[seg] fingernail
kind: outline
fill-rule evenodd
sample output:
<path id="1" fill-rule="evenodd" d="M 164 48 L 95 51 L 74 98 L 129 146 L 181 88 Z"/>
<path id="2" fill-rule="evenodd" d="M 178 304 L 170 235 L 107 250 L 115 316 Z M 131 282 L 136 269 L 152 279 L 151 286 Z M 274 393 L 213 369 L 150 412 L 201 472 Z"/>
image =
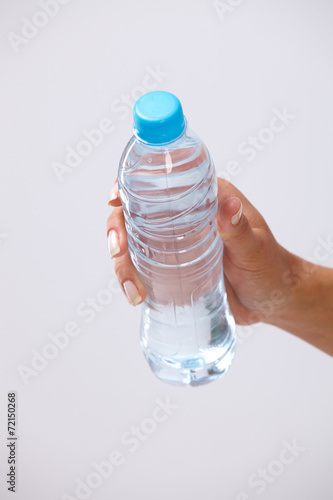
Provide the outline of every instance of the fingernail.
<path id="1" fill-rule="evenodd" d="M 242 215 L 242 211 L 243 209 L 242 204 L 240 201 L 240 205 L 239 209 L 236 214 L 231 217 L 231 221 L 232 225 L 237 225 L 240 220 L 240 219 Z"/>
<path id="2" fill-rule="evenodd" d="M 117 198 L 118 194 L 118 187 L 117 183 L 115 183 L 112 188 L 109 194 L 108 200 L 108 204 L 109 204 L 114 200 Z"/>
<path id="3" fill-rule="evenodd" d="M 108 239 L 108 246 L 111 257 L 112 258 L 120 252 L 119 242 L 118 237 L 116 231 L 112 230 L 109 232 Z"/>
<path id="4" fill-rule="evenodd" d="M 123 284 L 124 290 L 128 300 L 131 305 L 136 306 L 142 299 L 134 283 L 128 280 L 129 281 L 124 282 Z"/>

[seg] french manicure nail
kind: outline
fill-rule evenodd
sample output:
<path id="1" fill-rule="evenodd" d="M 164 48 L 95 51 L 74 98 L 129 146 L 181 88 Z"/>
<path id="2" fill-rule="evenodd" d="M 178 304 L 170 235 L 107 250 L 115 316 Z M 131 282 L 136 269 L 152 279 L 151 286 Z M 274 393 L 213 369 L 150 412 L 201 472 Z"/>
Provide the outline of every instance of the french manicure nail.
<path id="1" fill-rule="evenodd" d="M 112 258 L 120 252 L 119 242 L 118 237 L 116 231 L 112 230 L 109 232 L 108 239 L 108 246 L 111 257 Z"/>
<path id="2" fill-rule="evenodd" d="M 232 225 L 237 225 L 240 220 L 240 219 L 242 215 L 243 207 L 242 208 L 242 204 L 240 201 L 240 205 L 239 209 L 236 214 L 231 217 L 231 221 Z"/>
<path id="3" fill-rule="evenodd" d="M 133 282 L 132 282 L 128 280 L 123 283 L 123 287 L 128 300 L 131 305 L 136 306 L 142 299 L 136 287 Z"/>
<path id="4" fill-rule="evenodd" d="M 118 195 L 118 185 L 119 184 L 115 183 L 112 188 L 109 194 L 108 200 L 108 204 L 110 204 L 110 202 L 116 199 Z"/>

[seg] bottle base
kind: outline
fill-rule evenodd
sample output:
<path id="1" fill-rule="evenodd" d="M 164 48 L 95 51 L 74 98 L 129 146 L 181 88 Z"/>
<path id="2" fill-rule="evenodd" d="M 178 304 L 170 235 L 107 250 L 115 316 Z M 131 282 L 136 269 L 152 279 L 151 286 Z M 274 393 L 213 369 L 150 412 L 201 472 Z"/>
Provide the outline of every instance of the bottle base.
<path id="1" fill-rule="evenodd" d="M 165 382 L 173 385 L 182 386 L 188 385 L 195 386 L 203 385 L 214 381 L 218 379 L 228 371 L 234 357 L 236 341 L 234 341 L 224 353 L 217 359 L 210 363 L 204 362 L 201 358 L 182 363 L 164 359 L 156 356 L 151 353 L 145 352 L 144 353 L 150 367 L 156 377 Z"/>

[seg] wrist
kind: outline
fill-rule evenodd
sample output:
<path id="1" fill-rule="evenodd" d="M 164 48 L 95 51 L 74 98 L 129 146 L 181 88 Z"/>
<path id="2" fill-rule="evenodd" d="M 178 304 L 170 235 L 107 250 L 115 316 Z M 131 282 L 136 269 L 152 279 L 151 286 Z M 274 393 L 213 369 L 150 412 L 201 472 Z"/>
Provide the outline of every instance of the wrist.
<path id="1" fill-rule="evenodd" d="M 284 265 L 282 271 L 281 279 L 284 298 L 282 307 L 276 310 L 271 319 L 270 323 L 280 327 L 286 326 L 294 323 L 305 304 L 303 302 L 307 300 L 308 296 L 307 290 L 310 277 L 313 277 L 316 271 L 317 266 L 282 248 L 283 258 Z"/>
<path id="2" fill-rule="evenodd" d="M 322 267 L 307 261 L 285 250 L 285 255 L 286 269 L 282 277 L 284 285 L 284 291 L 285 301 L 282 307 L 276 310 L 268 322 L 273 325 L 296 335 L 304 340 L 333 355 L 333 269 Z"/>

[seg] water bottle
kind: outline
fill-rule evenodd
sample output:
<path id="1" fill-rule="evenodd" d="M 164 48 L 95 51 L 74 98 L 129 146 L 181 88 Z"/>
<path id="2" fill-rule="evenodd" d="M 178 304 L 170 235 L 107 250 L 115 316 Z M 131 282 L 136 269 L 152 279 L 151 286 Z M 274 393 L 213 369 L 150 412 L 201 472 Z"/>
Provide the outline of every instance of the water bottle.
<path id="1" fill-rule="evenodd" d="M 215 169 L 207 148 L 199 137 L 189 129 L 179 100 L 173 94 L 162 91 L 153 91 L 140 97 L 134 105 L 134 134 L 128 143 L 121 157 L 118 175 L 118 186 L 124 212 L 130 256 L 147 292 L 147 299 L 142 303 L 141 332 L 141 345 L 145 356 L 152 370 L 158 378 L 170 383 L 198 385 L 218 379 L 229 367 L 233 359 L 235 347 L 235 322 L 229 308 L 224 284 L 222 259 L 223 243 L 217 233 L 216 221 L 217 207 L 217 181 Z"/>

